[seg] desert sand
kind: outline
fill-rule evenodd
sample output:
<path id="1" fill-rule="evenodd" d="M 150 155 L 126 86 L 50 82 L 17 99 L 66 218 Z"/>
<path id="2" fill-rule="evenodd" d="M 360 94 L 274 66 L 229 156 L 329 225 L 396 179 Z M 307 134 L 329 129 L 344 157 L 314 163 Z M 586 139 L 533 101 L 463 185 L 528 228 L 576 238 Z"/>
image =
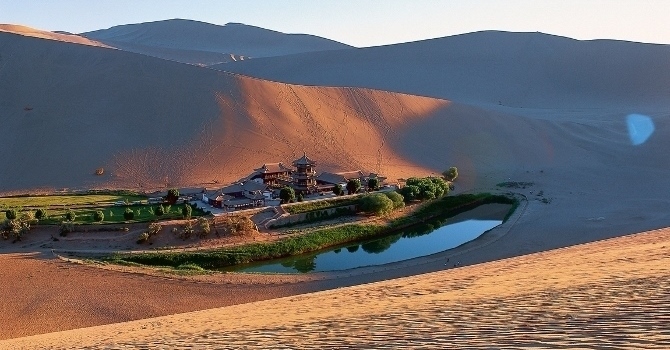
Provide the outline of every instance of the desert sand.
<path id="1" fill-rule="evenodd" d="M 2 341 L 0 346 L 18 349 L 47 348 L 106 348 L 115 349 L 160 347 L 179 348 L 295 348 L 316 349 L 337 347 L 398 348 L 566 348 L 667 349 L 670 345 L 670 253 L 670 229 L 655 231 L 450 270 L 322 292 L 214 309 Z"/>
<path id="2" fill-rule="evenodd" d="M 162 335 L 165 343 L 211 339 L 230 341 L 280 339 L 274 332 L 290 335 L 301 329 L 312 329 L 309 337 L 285 341 L 305 347 L 320 340 L 336 344 L 342 324 L 362 324 L 376 318 L 375 325 L 346 331 L 354 342 L 393 339 L 416 342 L 450 339 L 446 332 L 452 329 L 460 341 L 522 342 L 528 334 L 547 335 L 533 344 L 575 347 L 566 337 L 579 332 L 580 345 L 608 341 L 620 347 L 640 348 L 667 342 L 668 334 L 657 321 L 668 321 L 661 305 L 667 305 L 667 256 L 664 243 L 644 243 L 646 239 L 668 240 L 666 231 L 496 262 L 488 262 L 670 226 L 670 203 L 663 189 L 670 187 L 667 166 L 670 160 L 670 109 L 667 104 L 667 70 L 657 70 L 659 62 L 666 63 L 666 45 L 644 51 L 649 64 L 625 55 L 640 69 L 624 71 L 602 63 L 598 74 L 576 74 L 594 93 L 575 92 L 572 84 L 505 84 L 505 80 L 480 82 L 454 77 L 442 79 L 449 89 L 463 85 L 462 96 L 432 98 L 360 88 L 329 88 L 272 82 L 115 50 L 0 33 L 0 116 L 4 128 L 15 131 L 0 139 L 0 148 L 13 155 L 0 170 L 1 192 L 14 192 L 29 189 L 93 188 L 111 186 L 141 188 L 220 183 L 236 180 L 265 162 L 289 162 L 305 151 L 319 162 L 319 170 L 364 170 L 378 172 L 390 178 L 435 174 L 454 164 L 460 170 L 455 192 L 504 190 L 495 186 L 502 181 L 531 181 L 532 187 L 511 190 L 528 197 L 527 206 L 494 243 L 481 245 L 458 256 L 464 265 L 485 264 L 373 285 L 352 288 L 356 301 L 341 301 L 327 291 L 300 307 L 281 309 L 290 299 L 215 311 L 236 321 L 206 323 L 205 312 L 201 329 Z M 446 269 L 442 262 L 430 259 L 329 278 L 320 275 L 305 280 L 276 276 L 257 287 L 258 277 L 201 282 L 84 267 L 53 259 L 49 252 L 32 259 L 29 249 L 16 249 L 8 242 L 0 242 L 4 250 L 2 278 L 18 282 L 1 286 L 3 295 L 14 295 L 1 305 L 6 338 L 105 324 L 305 293 Z M 626 116 L 631 113 L 645 113 L 654 123 L 653 133 L 642 144 L 632 144 Z M 78 344 L 112 342 L 111 338 L 95 340 L 83 330 Z M 499 93 L 509 88 L 517 100 L 510 104 Z M 633 285 L 643 286 L 640 296 L 624 294 Z M 63 347 L 68 343 L 45 339 L 45 344 Z M 636 82 L 649 80 L 651 85 L 635 90 Z M 97 178 L 92 172 L 104 166 L 106 175 Z M 611 328 L 623 333 L 624 337 L 608 336 Z M 395 86 L 411 75 L 403 70 Z M 327 56 L 343 63 L 341 52 Z M 605 322 L 620 311 L 621 316 L 609 325 Z M 426 317 L 441 325 L 433 330 Z M 625 257 L 634 257 L 635 263 L 616 260 Z M 374 302 L 362 304 L 367 293 Z M 313 305 L 324 305 L 323 311 L 314 311 Z M 482 83 L 482 90 L 467 88 Z M 388 292 L 388 302 L 379 299 Z"/>
<path id="3" fill-rule="evenodd" d="M 0 32 L 22 35 L 24 36 L 44 39 L 77 44 L 109 48 L 110 47 L 97 41 L 88 39 L 84 37 L 72 34 L 64 34 L 45 31 L 21 25 L 7 24 L 0 24 Z"/>

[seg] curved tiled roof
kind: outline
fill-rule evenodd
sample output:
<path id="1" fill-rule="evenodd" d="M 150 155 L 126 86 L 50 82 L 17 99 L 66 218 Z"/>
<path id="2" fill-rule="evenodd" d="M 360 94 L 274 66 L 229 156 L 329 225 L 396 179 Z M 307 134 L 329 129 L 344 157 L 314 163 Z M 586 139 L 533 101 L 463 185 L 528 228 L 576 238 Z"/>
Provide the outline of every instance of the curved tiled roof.
<path id="1" fill-rule="evenodd" d="M 300 158 L 292 162 L 294 166 L 301 165 L 316 165 L 316 162 L 312 160 L 306 156 L 306 153 L 304 153 L 304 155 Z"/>

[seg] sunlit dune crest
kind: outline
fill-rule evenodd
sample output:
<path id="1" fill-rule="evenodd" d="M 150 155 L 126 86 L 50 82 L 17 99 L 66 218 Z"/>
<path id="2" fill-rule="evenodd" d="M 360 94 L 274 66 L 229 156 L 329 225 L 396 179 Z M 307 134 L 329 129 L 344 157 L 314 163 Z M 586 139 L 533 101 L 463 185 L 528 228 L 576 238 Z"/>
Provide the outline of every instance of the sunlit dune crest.
<path id="1" fill-rule="evenodd" d="M 26 36 L 44 39 L 73 43 L 91 46 L 110 48 L 111 47 L 99 42 L 76 35 L 72 34 L 63 34 L 40 30 L 21 25 L 5 24 L 0 24 L 0 32 L 4 32 Z"/>

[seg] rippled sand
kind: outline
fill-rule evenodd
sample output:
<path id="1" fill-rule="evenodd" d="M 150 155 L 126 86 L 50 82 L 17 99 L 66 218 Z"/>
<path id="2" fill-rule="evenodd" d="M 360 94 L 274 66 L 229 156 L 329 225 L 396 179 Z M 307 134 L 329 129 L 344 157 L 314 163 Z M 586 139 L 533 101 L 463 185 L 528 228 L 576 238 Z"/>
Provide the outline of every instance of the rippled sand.
<path id="1" fill-rule="evenodd" d="M 0 348 L 96 348 L 117 349 L 140 348 L 295 348 L 308 349 L 360 347 L 367 348 L 541 348 L 664 349 L 670 349 L 670 228 L 645 233 L 467 267 L 400 279 L 297 296 L 156 318 L 47 334 L 0 342 Z"/>

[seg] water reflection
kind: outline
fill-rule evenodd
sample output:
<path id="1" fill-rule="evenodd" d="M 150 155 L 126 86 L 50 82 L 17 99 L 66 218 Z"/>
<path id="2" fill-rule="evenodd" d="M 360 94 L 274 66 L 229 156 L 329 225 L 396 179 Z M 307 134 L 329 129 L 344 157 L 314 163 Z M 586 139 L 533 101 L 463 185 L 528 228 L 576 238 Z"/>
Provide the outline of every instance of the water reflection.
<path id="1" fill-rule="evenodd" d="M 435 220 L 416 225 L 394 235 L 352 244 L 345 245 L 303 255 L 233 267 L 224 268 L 227 271 L 252 272 L 299 273 L 342 270 L 365 266 L 378 265 L 424 256 L 450 249 L 476 238 L 484 232 L 500 224 L 510 206 L 497 204 L 490 204 L 476 208 L 470 212 L 461 214 L 449 219 Z"/>

